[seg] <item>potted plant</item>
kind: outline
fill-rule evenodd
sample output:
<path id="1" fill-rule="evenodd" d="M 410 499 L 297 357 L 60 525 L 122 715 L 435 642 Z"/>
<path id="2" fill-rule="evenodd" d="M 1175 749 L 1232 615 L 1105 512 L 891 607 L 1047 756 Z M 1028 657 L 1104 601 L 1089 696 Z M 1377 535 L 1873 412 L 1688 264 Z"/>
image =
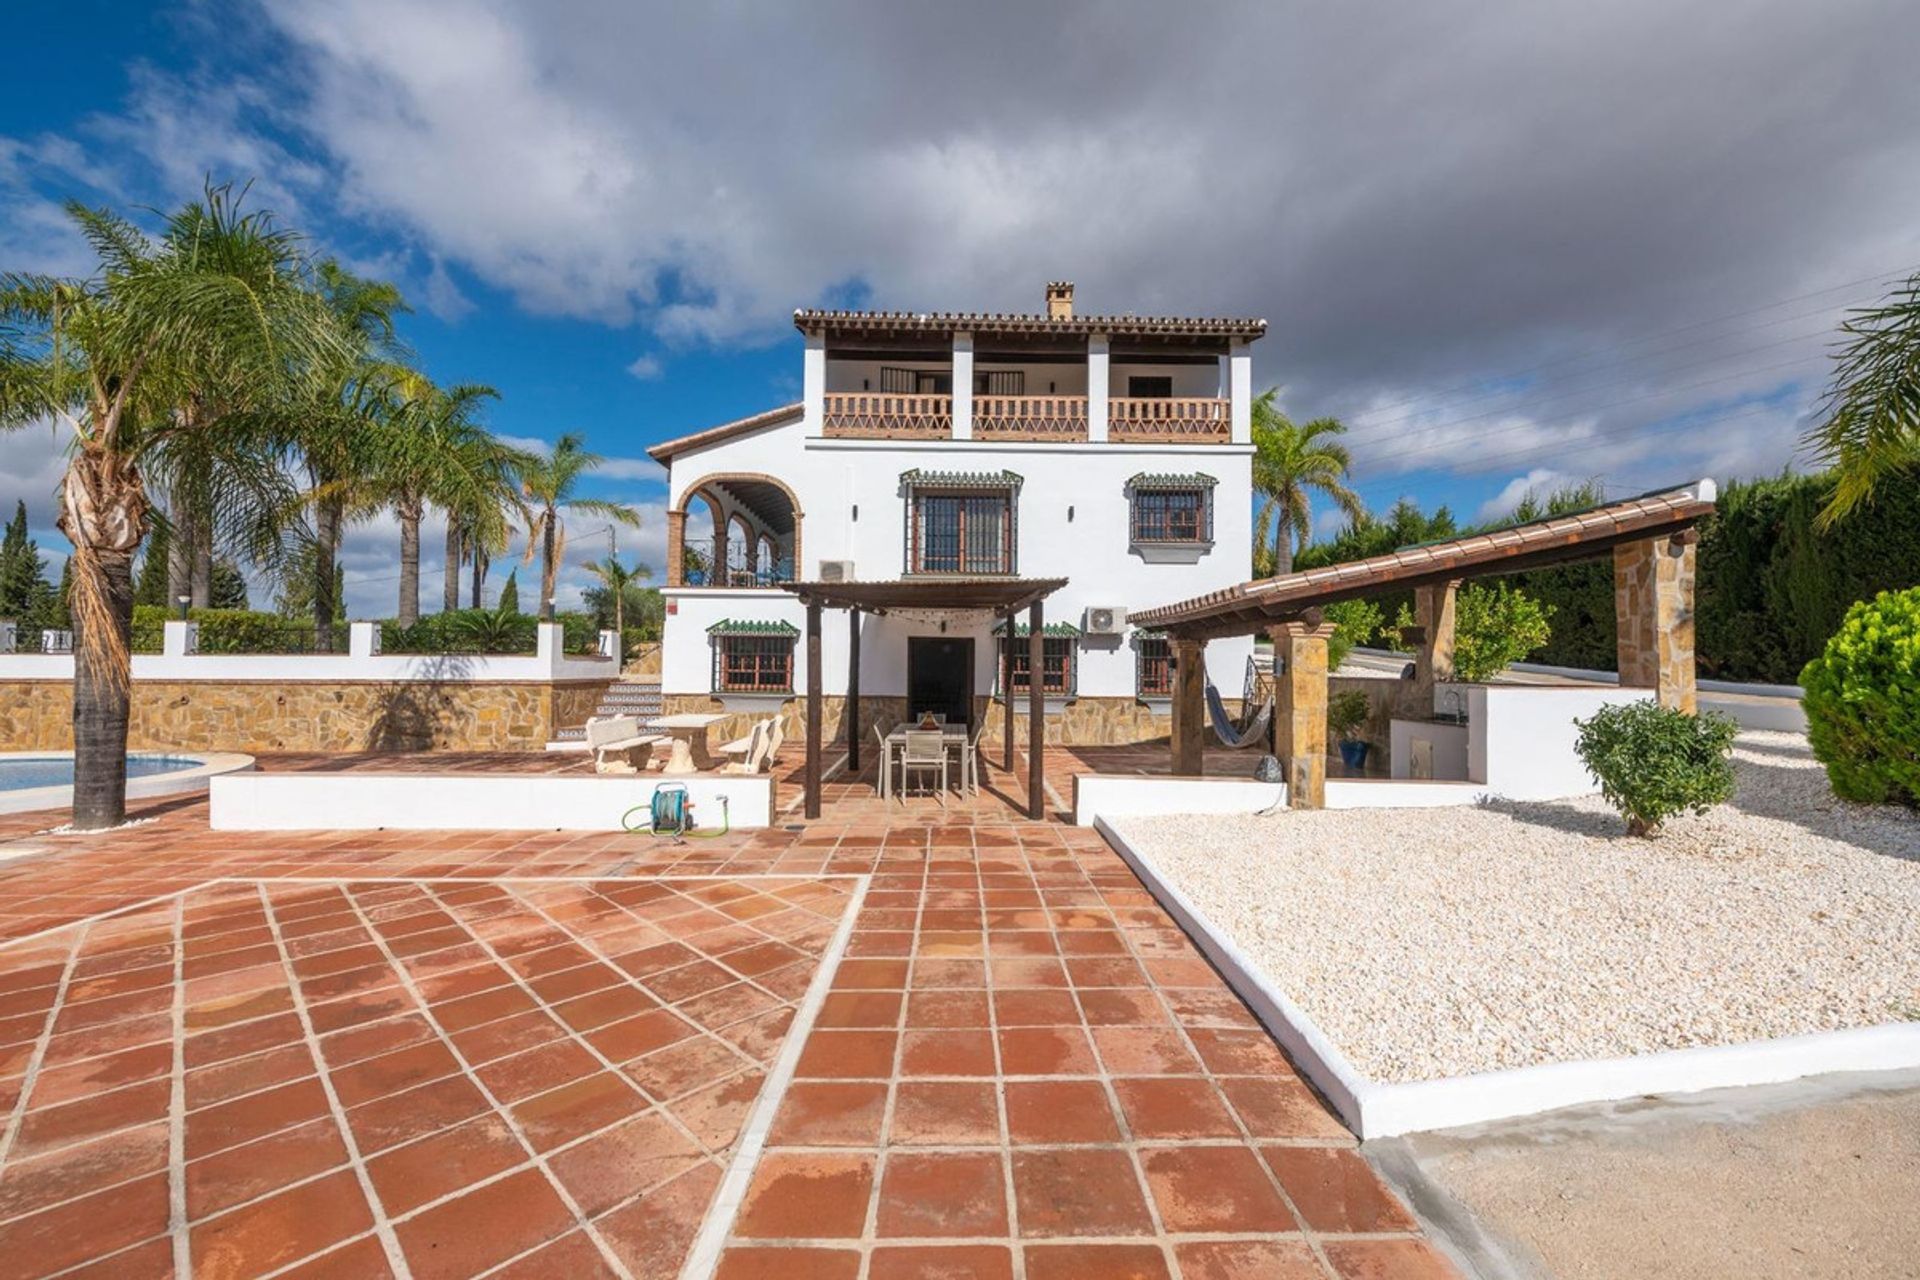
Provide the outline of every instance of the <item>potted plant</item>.
<path id="1" fill-rule="evenodd" d="M 1329 701 L 1328 714 L 1328 728 L 1339 741 L 1342 761 L 1348 768 L 1356 771 L 1364 768 L 1371 744 L 1355 736 L 1370 715 L 1370 703 L 1365 693 L 1355 688 L 1334 694 Z"/>

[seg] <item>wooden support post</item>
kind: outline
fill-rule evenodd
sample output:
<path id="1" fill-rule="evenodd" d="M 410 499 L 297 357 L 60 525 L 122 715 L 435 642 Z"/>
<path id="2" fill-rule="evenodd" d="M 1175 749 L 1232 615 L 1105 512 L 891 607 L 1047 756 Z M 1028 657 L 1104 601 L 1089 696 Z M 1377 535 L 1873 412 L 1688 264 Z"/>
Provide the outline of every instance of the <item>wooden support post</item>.
<path id="1" fill-rule="evenodd" d="M 1409 710 L 1416 719 L 1428 719 L 1434 715 L 1434 693 L 1438 683 L 1452 682 L 1454 675 L 1455 606 L 1458 580 L 1415 589 L 1415 621 L 1423 634 L 1414 655 L 1415 675 L 1409 695 Z"/>
<path id="2" fill-rule="evenodd" d="M 861 728 L 859 703 L 860 693 L 860 662 L 861 610 L 849 608 L 849 663 L 846 690 L 846 708 L 844 718 L 847 727 L 849 776 L 857 776 L 861 767 Z"/>
<path id="3" fill-rule="evenodd" d="M 1043 603 L 1037 600 L 1030 606 L 1029 677 L 1028 809 L 1030 818 L 1037 821 L 1045 819 L 1044 780 L 1044 758 L 1045 736 L 1044 709 L 1044 644 Z"/>
<path id="4" fill-rule="evenodd" d="M 1276 676 L 1274 718 L 1277 754 L 1284 765 L 1290 808 L 1325 808 L 1328 693 L 1328 642 L 1335 630 L 1333 624 L 1298 621 L 1271 628 Z"/>
<path id="5" fill-rule="evenodd" d="M 807 606 L 806 659 L 807 663 L 806 748 L 804 776 L 804 816 L 811 821 L 821 816 L 822 686 L 821 655 L 821 605 L 817 599 L 808 599 Z"/>
<path id="6" fill-rule="evenodd" d="M 1177 636 L 1172 642 L 1173 677 L 1172 774 L 1176 776 L 1202 776 L 1204 736 L 1206 722 L 1204 641 Z"/>
<path id="7" fill-rule="evenodd" d="M 1005 644 L 1000 659 L 1002 665 L 1001 678 L 1004 709 L 1004 720 L 1003 767 L 1011 779 L 1014 767 L 1015 753 L 1015 713 L 1011 680 L 1011 658 L 1017 634 L 1017 611 L 1010 610 L 1005 616 Z"/>

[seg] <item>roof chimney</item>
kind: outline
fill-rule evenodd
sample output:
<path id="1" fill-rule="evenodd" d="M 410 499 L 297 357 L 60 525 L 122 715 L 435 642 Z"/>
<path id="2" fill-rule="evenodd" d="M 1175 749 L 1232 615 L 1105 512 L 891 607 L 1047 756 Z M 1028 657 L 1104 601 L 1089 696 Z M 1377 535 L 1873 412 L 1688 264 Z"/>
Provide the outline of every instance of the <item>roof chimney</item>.
<path id="1" fill-rule="evenodd" d="M 1047 315 L 1049 319 L 1071 319 L 1073 315 L 1073 306 L 1074 284 L 1068 281 L 1054 281 L 1046 284 L 1046 297 Z"/>

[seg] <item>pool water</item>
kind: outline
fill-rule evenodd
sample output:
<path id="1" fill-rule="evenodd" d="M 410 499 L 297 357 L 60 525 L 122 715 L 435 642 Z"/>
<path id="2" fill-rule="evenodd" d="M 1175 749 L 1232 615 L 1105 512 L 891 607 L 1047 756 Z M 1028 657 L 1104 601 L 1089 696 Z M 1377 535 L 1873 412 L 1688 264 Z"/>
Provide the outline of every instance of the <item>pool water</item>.
<path id="1" fill-rule="evenodd" d="M 0 792 L 51 786 L 71 786 L 74 780 L 74 761 L 69 757 L 32 757 L 28 758 L 0 759 Z M 170 755 L 134 754 L 127 757 L 127 773 L 130 778 L 146 776 L 200 767 L 205 762 L 197 758 Z"/>

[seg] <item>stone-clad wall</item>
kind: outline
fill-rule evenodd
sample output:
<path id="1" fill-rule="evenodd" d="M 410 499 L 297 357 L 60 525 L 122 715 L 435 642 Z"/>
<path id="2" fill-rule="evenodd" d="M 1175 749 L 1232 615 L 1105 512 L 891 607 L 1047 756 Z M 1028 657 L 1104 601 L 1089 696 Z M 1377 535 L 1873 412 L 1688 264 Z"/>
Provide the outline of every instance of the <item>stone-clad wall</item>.
<path id="1" fill-rule="evenodd" d="M 558 728 L 582 724 L 597 704 L 609 681 L 549 683 L 304 682 L 281 683 L 135 682 L 129 730 L 130 747 L 141 750 L 328 751 L 391 750 L 542 750 Z M 66 681 L 0 682 L 0 750 L 62 750 L 71 748 L 71 683 Z"/>
<path id="2" fill-rule="evenodd" d="M 1163 700 L 1150 705 L 1134 699 L 1081 697 L 1045 717 L 1047 743 L 1059 745 L 1119 745 L 1165 738 L 1170 730 L 1170 706 Z M 746 735 L 756 721 L 778 712 L 785 719 L 787 739 L 798 742 L 804 735 L 805 698 L 798 696 L 751 710 L 730 710 L 719 698 L 703 694 L 668 694 L 663 697 L 663 712 L 723 714 L 729 717 L 708 732 L 714 746 Z M 884 733 L 906 718 L 906 699 L 902 697 L 861 697 L 861 732 L 870 744 L 874 725 Z M 823 695 L 823 740 L 843 743 L 844 696 Z M 1000 744 L 1005 710 L 999 702 L 976 697 L 976 718 L 986 716 L 985 744 Z M 1015 739 L 1018 744 L 1027 741 L 1027 706 L 1022 699 L 1015 707 Z M 1239 715 L 1240 699 L 1225 699 L 1229 712 Z"/>

